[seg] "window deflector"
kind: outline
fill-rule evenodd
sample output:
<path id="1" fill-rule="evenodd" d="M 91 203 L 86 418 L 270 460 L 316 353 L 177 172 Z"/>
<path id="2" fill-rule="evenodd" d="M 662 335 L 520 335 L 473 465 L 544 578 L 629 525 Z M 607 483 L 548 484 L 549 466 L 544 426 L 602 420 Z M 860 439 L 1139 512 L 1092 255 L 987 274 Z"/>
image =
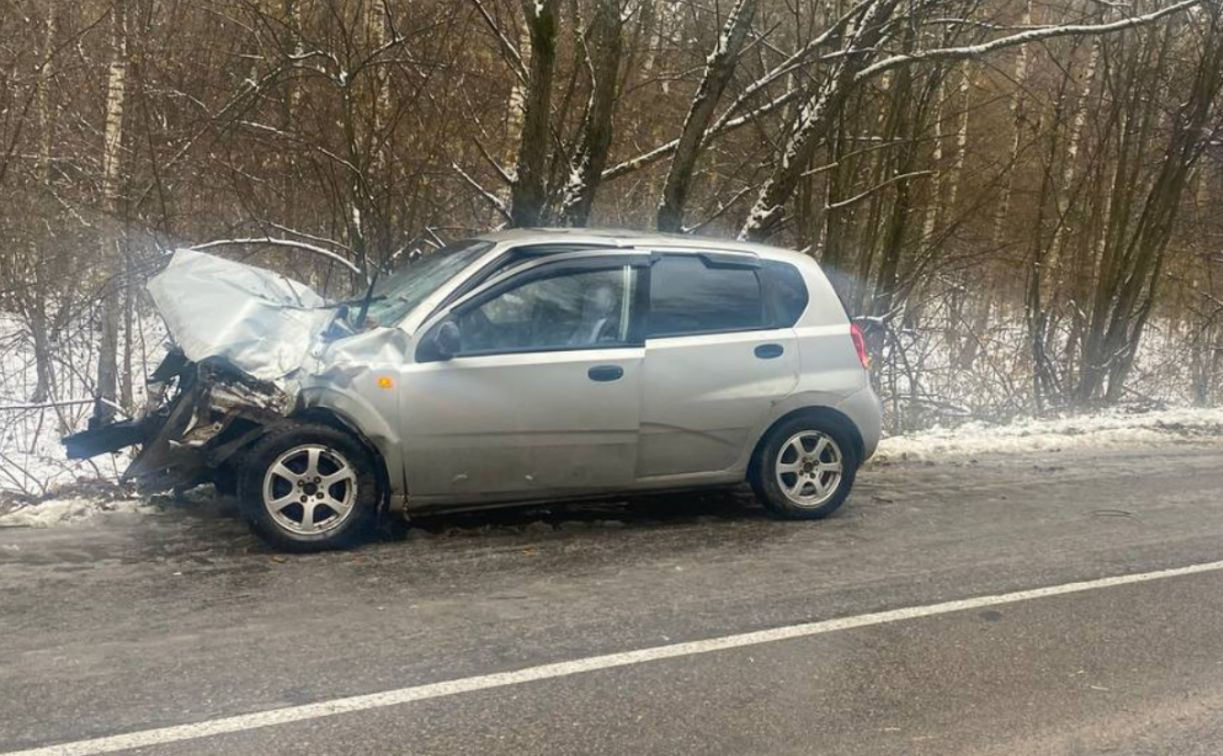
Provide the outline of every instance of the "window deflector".
<path id="1" fill-rule="evenodd" d="M 749 253 L 705 252 L 697 252 L 696 256 L 709 268 L 736 268 L 759 269 L 761 265 L 761 261 L 756 255 Z"/>
<path id="2" fill-rule="evenodd" d="M 705 329 L 688 332 L 651 334 L 653 314 L 652 303 L 653 293 L 649 294 L 642 313 L 636 319 L 645 325 L 646 329 L 642 334 L 642 339 L 663 338 L 677 338 L 687 336 L 711 336 L 720 334 L 749 332 L 770 329 L 771 321 L 764 277 L 766 267 L 756 252 L 720 249 L 714 243 L 707 247 L 685 247 L 651 246 L 649 250 L 649 263 L 651 267 L 667 257 L 683 257 L 699 260 L 707 269 L 733 269 L 750 270 L 756 272 L 756 283 L 760 287 L 762 324 L 757 328 L 727 328 Z"/>
<path id="3" fill-rule="evenodd" d="M 524 264 L 543 259 L 560 259 L 564 253 L 585 253 L 594 252 L 613 253 L 622 248 L 592 243 L 570 244 L 550 243 L 528 244 L 510 247 L 504 250 L 494 259 L 471 275 L 435 306 L 426 320 L 431 320 L 433 315 L 449 308 L 453 304 L 464 298 L 487 282 L 506 272 L 524 268 Z"/>

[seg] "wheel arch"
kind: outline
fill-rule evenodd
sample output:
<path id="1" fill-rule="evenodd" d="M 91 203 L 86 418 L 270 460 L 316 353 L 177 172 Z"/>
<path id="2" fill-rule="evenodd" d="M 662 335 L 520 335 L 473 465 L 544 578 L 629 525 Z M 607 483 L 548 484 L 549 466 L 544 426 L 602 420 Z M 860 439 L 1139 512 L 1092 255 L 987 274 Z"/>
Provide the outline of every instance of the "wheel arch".
<path id="1" fill-rule="evenodd" d="M 313 406 L 299 411 L 290 416 L 290 420 L 315 423 L 333 428 L 349 435 L 363 447 L 372 462 L 381 492 L 379 507 L 380 511 L 385 511 L 389 505 L 391 494 L 390 476 L 386 460 L 379 448 L 363 433 L 354 421 L 335 409 L 329 407 Z"/>
<path id="2" fill-rule="evenodd" d="M 813 405 L 793 409 L 774 420 L 758 437 L 751 453 L 748 469 L 749 478 L 757 473 L 762 451 L 769 438 L 780 425 L 798 417 L 808 417 L 825 421 L 837 425 L 850 436 L 856 458 L 861 462 L 864 458 L 865 444 L 861 434 L 855 423 L 844 413 L 834 408 L 821 405 Z"/>

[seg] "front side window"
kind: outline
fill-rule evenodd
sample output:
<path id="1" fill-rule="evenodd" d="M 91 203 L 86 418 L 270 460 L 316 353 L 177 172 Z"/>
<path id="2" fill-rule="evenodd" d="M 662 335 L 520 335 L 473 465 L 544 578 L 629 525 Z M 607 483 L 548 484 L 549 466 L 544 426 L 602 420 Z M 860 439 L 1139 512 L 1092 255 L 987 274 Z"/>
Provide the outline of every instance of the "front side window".
<path id="1" fill-rule="evenodd" d="M 461 335 L 461 354 L 470 354 L 591 348 L 622 345 L 628 341 L 629 313 L 634 273 L 632 267 L 619 265 L 610 268 L 569 270 L 561 269 L 551 275 L 545 272 L 524 275 L 522 282 L 493 293 L 489 298 L 462 309 L 454 318 Z"/>
<path id="2" fill-rule="evenodd" d="M 766 327 L 768 320 L 757 269 L 749 266 L 710 263 L 698 255 L 669 254 L 661 257 L 651 265 L 649 335 L 654 337 L 760 329 Z"/>

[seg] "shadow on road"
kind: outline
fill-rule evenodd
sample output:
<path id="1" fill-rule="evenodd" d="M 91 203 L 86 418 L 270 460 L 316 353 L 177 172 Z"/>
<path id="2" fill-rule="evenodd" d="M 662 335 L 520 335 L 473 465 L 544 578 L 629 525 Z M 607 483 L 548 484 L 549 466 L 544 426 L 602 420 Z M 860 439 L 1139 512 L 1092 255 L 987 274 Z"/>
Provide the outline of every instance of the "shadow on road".
<path id="1" fill-rule="evenodd" d="M 626 499 L 595 501 L 562 501 L 542 504 L 413 517 L 411 527 L 433 534 L 458 534 L 464 531 L 483 533 L 491 529 L 515 530 L 543 524 L 559 530 L 571 525 L 604 525 L 626 527 L 654 527 L 675 524 L 707 523 L 714 520 L 766 519 L 767 514 L 746 488 L 636 496 Z"/>

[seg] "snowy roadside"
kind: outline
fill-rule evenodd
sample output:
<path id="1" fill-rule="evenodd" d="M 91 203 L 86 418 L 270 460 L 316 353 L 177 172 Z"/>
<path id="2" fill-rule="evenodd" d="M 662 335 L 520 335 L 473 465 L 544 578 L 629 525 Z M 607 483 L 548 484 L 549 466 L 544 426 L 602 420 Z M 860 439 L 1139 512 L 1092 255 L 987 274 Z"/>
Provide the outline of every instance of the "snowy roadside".
<path id="1" fill-rule="evenodd" d="M 80 364 L 92 365 L 96 335 L 87 322 L 77 323 L 55 346 L 55 383 L 48 395 L 35 400 L 36 372 L 30 336 L 22 318 L 0 311 L 0 515 L 5 511 L 4 503 L 45 497 L 77 487 L 81 481 L 115 480 L 131 460 L 129 453 L 99 456 L 91 460 L 67 460 L 60 436 L 84 428 L 92 407 L 93 386 L 89 378 L 93 368 L 81 369 Z M 166 332 L 160 318 L 142 318 L 132 342 L 139 347 L 133 355 L 133 375 L 146 375 L 165 355 Z M 144 380 L 138 379 L 131 389 L 137 407 L 145 398 Z"/>
<path id="2" fill-rule="evenodd" d="M 91 524 L 99 519 L 119 515 L 144 515 L 158 512 L 162 509 L 148 500 L 138 498 L 120 499 L 100 499 L 87 497 L 71 496 L 63 498 L 52 498 L 39 502 L 19 505 L 11 511 L 0 515 L 0 528 L 15 527 L 29 527 L 40 528 Z"/>
<path id="3" fill-rule="evenodd" d="M 905 435 L 886 438 L 881 443 L 874 461 L 881 462 L 936 460 L 949 457 L 967 457 L 977 455 L 1052 451 L 1074 449 L 1136 448 L 1172 444 L 1218 444 L 1223 448 L 1223 408 L 1180 408 L 1140 412 L 1123 409 L 1107 410 L 1088 415 L 1072 415 L 1063 417 L 1019 420 L 1006 424 L 992 424 L 974 421 L 951 427 L 937 427 Z"/>

